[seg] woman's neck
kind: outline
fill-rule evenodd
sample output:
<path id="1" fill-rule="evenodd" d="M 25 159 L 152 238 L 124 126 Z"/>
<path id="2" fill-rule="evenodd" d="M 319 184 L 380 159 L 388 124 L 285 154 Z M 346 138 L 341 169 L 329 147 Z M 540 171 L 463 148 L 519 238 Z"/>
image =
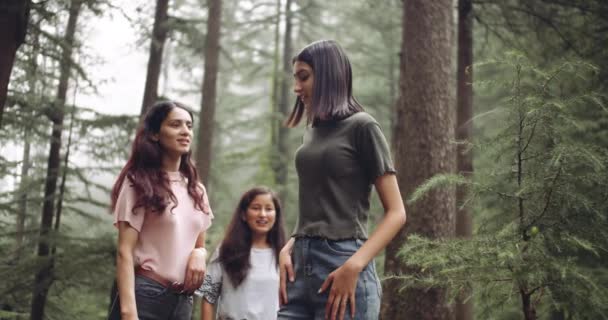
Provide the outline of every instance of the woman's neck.
<path id="1" fill-rule="evenodd" d="M 163 154 L 162 161 L 162 168 L 164 171 L 171 172 L 178 172 L 181 164 L 181 156 L 176 156 L 168 154 Z"/>
<path id="2" fill-rule="evenodd" d="M 255 248 L 261 249 L 265 248 L 269 248 L 270 246 L 266 235 L 255 236 L 255 234 L 252 239 L 252 247 Z"/>

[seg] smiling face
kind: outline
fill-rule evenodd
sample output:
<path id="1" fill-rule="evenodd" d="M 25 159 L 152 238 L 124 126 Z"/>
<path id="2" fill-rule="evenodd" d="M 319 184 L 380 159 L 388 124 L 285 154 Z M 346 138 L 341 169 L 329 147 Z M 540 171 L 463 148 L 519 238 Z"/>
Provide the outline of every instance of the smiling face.
<path id="1" fill-rule="evenodd" d="M 162 121 L 159 132 L 154 136 L 166 153 L 176 156 L 180 156 L 189 152 L 192 139 L 192 119 L 188 111 L 178 107 L 174 107 L 168 114 L 166 118 Z"/>
<path id="2" fill-rule="evenodd" d="M 304 62 L 300 61 L 296 61 L 293 66 L 294 74 L 294 91 L 295 93 L 305 106 L 308 110 L 312 103 L 313 92 L 314 76 L 313 71 L 310 65 Z"/>
<path id="3" fill-rule="evenodd" d="M 243 219 L 248 225 L 251 230 L 254 237 L 266 237 L 274 225 L 276 217 L 275 205 L 271 194 L 258 194 L 250 203 Z"/>

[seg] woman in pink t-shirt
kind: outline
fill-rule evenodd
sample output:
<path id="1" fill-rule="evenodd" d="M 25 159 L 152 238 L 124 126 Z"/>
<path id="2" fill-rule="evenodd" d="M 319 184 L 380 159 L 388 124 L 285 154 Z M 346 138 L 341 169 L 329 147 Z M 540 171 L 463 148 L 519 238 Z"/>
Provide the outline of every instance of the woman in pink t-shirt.
<path id="1" fill-rule="evenodd" d="M 110 319 L 133 319 L 148 320 L 163 319 L 190 320 L 192 311 L 192 293 L 202 284 L 205 274 L 207 253 L 204 247 L 205 231 L 210 225 L 213 217 L 204 186 L 198 181 L 197 172 L 191 160 L 191 149 L 193 118 L 191 112 L 182 104 L 167 101 L 158 103 L 150 108 L 137 132 L 129 159 L 118 177 L 112 191 L 112 208 L 114 215 L 114 223 L 118 230 L 117 276 L 118 294 L 111 307 Z"/>

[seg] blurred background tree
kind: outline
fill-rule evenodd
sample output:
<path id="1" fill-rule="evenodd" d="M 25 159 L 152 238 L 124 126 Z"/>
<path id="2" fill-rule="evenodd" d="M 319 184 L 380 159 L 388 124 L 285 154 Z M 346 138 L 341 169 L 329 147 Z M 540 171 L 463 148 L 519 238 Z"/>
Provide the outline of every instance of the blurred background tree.
<path id="1" fill-rule="evenodd" d="M 196 110 L 196 139 L 208 162 L 207 185 L 216 217 L 207 237 L 211 250 L 216 246 L 241 193 L 254 185 L 266 184 L 280 193 L 287 215 L 286 228 L 292 231 L 297 213 L 297 179 L 292 157 L 301 140 L 303 127 L 287 130 L 280 124 L 293 105 L 291 59 L 306 43 L 321 39 L 337 39 L 345 49 L 353 63 L 355 96 L 381 125 L 391 142 L 405 201 L 413 195 L 420 200 L 407 204 L 409 225 L 376 262 L 384 279 L 383 319 L 519 319 L 606 319 L 606 235 L 608 116 L 605 93 L 608 86 L 608 2 L 601 0 L 414 1 L 224 0 L 217 15 L 211 0 L 136 1 L 112 0 L 10 1 L 0 3 L 0 95 L 6 87 L 6 102 L 0 100 L 0 319 L 105 319 L 113 277 L 116 234 L 108 212 L 109 189 L 125 160 L 142 110 L 156 99 L 176 99 Z M 141 67 L 106 74 L 118 61 L 109 60 L 108 44 L 94 40 L 121 20 L 128 25 L 110 40 L 136 39 L 124 45 L 126 56 L 141 56 Z M 137 101 L 111 98 L 121 93 L 102 91 L 112 80 L 126 85 Z M 438 313 L 420 314 L 406 292 L 418 292 L 417 298 Z M 370 229 L 383 212 L 374 195 Z M 218 41 L 215 45 L 210 24 L 221 16 Z M 212 117 L 205 108 L 214 102 Z M 204 90 L 214 83 L 214 95 Z M 441 61 L 427 67 L 422 61 Z M 424 21 L 437 21 L 427 28 Z"/>

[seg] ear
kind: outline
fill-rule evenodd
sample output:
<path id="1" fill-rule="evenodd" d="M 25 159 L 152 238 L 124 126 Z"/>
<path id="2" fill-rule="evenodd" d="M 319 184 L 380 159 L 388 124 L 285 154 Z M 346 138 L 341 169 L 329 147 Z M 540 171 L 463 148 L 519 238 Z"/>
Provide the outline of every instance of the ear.
<path id="1" fill-rule="evenodd" d="M 155 142 L 158 142 L 159 140 L 159 136 L 158 134 L 154 134 L 151 136 L 151 140 Z"/>

